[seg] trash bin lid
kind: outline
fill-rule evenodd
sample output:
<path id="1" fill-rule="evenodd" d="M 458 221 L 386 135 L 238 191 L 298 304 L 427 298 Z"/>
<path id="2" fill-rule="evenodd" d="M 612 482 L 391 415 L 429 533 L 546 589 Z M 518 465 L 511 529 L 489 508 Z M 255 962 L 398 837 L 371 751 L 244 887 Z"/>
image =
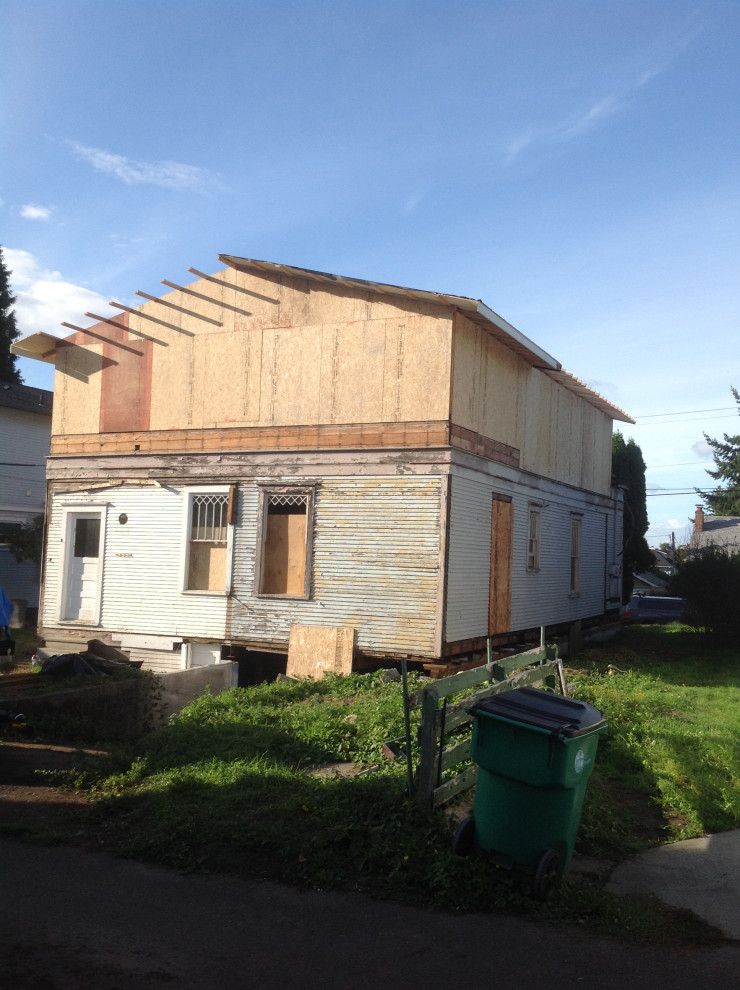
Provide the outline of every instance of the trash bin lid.
<path id="1" fill-rule="evenodd" d="M 482 700 L 471 707 L 470 713 L 476 716 L 480 714 L 497 716 L 550 731 L 554 734 L 574 737 L 596 730 L 606 724 L 603 713 L 587 703 L 533 688 L 524 687 L 506 691 Z"/>

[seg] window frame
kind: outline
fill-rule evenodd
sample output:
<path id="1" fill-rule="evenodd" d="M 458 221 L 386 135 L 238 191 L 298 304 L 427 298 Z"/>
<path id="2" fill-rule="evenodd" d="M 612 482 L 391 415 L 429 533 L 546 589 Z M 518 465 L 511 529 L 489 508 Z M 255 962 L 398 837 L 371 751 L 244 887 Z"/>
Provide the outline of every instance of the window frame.
<path id="1" fill-rule="evenodd" d="M 184 490 L 183 523 L 183 556 L 181 572 L 181 593 L 187 595 L 206 595 L 223 597 L 231 594 L 232 588 L 234 529 L 234 514 L 236 485 L 212 485 L 188 488 Z M 190 563 L 192 516 L 195 497 L 201 495 L 219 495 L 226 496 L 226 553 L 224 583 L 224 590 L 190 588 L 188 584 Z"/>
<path id="2" fill-rule="evenodd" d="M 535 573 L 540 571 L 541 541 L 542 543 L 542 512 L 543 506 L 539 503 L 529 503 L 528 508 L 527 566 L 526 567 L 527 571 Z M 536 533 L 533 537 L 533 522 L 536 518 Z"/>
<path id="3" fill-rule="evenodd" d="M 583 541 L 583 515 L 579 513 L 570 513 L 570 543 L 569 566 L 569 597 L 579 597 L 581 584 L 582 545 Z"/>
<path id="4" fill-rule="evenodd" d="M 257 544 L 256 545 L 253 593 L 256 598 L 274 600 L 308 601 L 311 597 L 313 550 L 313 523 L 316 483 L 289 484 L 259 483 L 258 488 Z M 262 591 L 266 560 L 265 547 L 266 547 L 270 497 L 282 495 L 300 496 L 306 499 L 304 585 L 301 594 L 276 593 Z"/>

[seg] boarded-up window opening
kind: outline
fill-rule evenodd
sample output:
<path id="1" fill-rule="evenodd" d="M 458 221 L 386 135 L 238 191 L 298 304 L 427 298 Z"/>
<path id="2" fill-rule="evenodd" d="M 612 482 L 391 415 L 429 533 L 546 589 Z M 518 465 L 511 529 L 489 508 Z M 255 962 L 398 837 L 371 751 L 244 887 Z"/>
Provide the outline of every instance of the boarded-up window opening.
<path id="1" fill-rule="evenodd" d="M 511 589 L 514 509 L 511 497 L 492 493 L 490 580 L 489 581 L 489 636 L 507 632 L 511 629 Z"/>
<path id="2" fill-rule="evenodd" d="M 310 527 L 312 492 L 303 490 L 290 492 L 264 491 L 262 509 L 263 517 L 258 590 L 258 594 L 266 595 L 307 598 L 309 589 Z"/>
<path id="3" fill-rule="evenodd" d="M 226 584 L 227 546 L 227 521 L 228 493 L 208 494 L 195 494 L 191 495 L 188 575 L 187 588 L 193 590 L 224 591 Z"/>

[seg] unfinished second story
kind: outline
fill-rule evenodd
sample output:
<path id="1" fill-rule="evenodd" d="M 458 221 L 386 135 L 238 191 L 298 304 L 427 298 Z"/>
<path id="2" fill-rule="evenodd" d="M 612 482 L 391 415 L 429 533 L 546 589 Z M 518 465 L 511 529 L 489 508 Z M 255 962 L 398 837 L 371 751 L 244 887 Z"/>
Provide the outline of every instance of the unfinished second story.
<path id="1" fill-rule="evenodd" d="M 40 332 L 13 345 L 14 353 L 56 363 L 52 455 L 172 454 L 324 449 L 456 447 L 584 490 L 610 493 L 612 420 L 632 421 L 624 413 L 562 369 L 562 365 L 478 300 L 349 278 L 221 254 L 223 269 L 212 276 L 190 268 L 195 280 L 183 286 L 163 279 L 167 291 L 160 298 L 138 291 L 144 302 L 136 308 L 113 302 L 114 315 L 84 314 L 97 322 L 86 328 L 65 324 L 72 333 L 62 340 Z"/>

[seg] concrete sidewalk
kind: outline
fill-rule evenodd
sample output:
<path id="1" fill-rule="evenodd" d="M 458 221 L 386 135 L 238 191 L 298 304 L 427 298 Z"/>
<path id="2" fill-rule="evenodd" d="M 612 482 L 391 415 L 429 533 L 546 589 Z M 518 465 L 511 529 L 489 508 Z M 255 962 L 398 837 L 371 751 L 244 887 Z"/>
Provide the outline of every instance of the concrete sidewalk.
<path id="1" fill-rule="evenodd" d="M 677 842 L 651 849 L 617 866 L 606 889 L 617 894 L 652 894 L 667 905 L 688 909 L 732 939 L 740 940 L 740 829 L 730 832 Z"/>

